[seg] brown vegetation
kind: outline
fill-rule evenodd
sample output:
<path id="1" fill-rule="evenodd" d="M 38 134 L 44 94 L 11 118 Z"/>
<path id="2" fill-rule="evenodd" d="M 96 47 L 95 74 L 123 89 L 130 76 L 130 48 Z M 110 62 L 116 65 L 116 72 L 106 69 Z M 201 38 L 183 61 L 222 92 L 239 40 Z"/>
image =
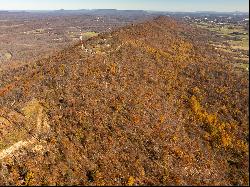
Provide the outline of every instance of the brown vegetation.
<path id="1" fill-rule="evenodd" d="M 1 116 L 7 118 L 13 123 L 17 123 L 18 119 L 12 118 L 8 113 L 15 111 L 26 117 L 24 121 L 27 127 L 34 127 L 37 122 L 34 117 L 28 117 L 24 111 L 34 113 L 37 107 L 42 108 L 44 119 L 48 119 L 50 128 L 42 133 L 31 129 L 29 137 L 35 136 L 39 144 L 34 148 L 25 148 L 12 155 L 1 160 L 0 174 L 0 184 L 7 185 L 190 185 L 249 185 L 248 170 L 248 124 L 248 71 L 236 71 L 230 62 L 231 58 L 229 54 L 215 51 L 212 46 L 206 44 L 207 40 L 205 32 L 168 18 L 160 17 L 154 20 L 132 26 L 125 27 L 111 33 L 101 34 L 85 42 L 83 51 L 80 45 L 76 45 L 52 56 L 21 67 L 14 68 L 10 71 L 6 70 L 0 73 L 0 100 Z"/>

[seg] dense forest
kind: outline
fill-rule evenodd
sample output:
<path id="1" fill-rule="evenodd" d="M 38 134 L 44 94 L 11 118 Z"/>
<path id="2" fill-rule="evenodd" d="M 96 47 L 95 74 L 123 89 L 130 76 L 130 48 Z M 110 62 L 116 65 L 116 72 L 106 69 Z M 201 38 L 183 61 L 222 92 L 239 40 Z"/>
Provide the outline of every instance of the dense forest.
<path id="1" fill-rule="evenodd" d="M 0 184 L 5 185 L 245 185 L 249 184 L 248 158 L 249 128 L 248 116 L 249 86 L 248 72 L 237 69 L 233 66 L 234 59 L 226 52 L 219 52 L 209 45 L 210 33 L 167 17 L 159 17 L 149 21 L 120 28 L 113 32 L 100 34 L 86 41 L 82 50 L 80 43 L 65 49 L 51 56 L 23 65 L 0 69 Z"/>

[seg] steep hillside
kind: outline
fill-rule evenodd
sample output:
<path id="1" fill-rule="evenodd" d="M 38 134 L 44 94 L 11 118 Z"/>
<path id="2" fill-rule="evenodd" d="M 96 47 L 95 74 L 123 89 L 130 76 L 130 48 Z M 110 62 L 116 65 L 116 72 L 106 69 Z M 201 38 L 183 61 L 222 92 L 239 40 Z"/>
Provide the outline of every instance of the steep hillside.
<path id="1" fill-rule="evenodd" d="M 10 185 L 148 185 L 249 185 L 248 170 L 248 143 L 249 139 L 248 106 L 249 99 L 248 90 L 248 72 L 235 69 L 232 65 L 233 61 L 229 54 L 216 51 L 207 44 L 209 33 L 189 26 L 169 18 L 160 17 L 147 22 L 122 28 L 110 33 L 104 33 L 85 42 L 83 48 L 78 44 L 62 51 L 55 55 L 21 67 L 0 70 L 0 148 L 0 184 Z"/>

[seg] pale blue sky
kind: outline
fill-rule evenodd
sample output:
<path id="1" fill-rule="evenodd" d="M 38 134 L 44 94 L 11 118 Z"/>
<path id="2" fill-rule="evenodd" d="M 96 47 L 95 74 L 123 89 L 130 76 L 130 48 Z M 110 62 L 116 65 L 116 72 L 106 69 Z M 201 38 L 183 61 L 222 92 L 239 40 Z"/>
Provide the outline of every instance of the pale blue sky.
<path id="1" fill-rule="evenodd" d="M 249 0 L 0 0 L 0 10 L 44 10 L 67 9 L 105 9 L 110 8 L 121 9 L 130 9 L 137 10 L 135 9 L 148 10 L 181 11 L 240 11 L 249 12 Z"/>

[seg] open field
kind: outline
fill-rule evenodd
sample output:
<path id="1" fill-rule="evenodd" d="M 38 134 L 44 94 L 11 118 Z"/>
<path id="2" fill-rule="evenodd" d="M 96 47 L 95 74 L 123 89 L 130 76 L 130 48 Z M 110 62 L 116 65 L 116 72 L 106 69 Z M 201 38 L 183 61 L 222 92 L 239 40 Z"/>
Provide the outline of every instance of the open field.
<path id="1" fill-rule="evenodd" d="M 237 63 L 235 63 L 235 67 L 238 67 L 247 71 L 249 71 L 249 30 L 245 25 L 229 24 L 223 25 L 211 23 L 204 22 L 200 23 L 195 23 L 193 24 L 199 27 L 199 28 L 206 29 L 210 31 L 216 35 L 214 36 L 220 39 L 220 41 L 218 41 L 214 40 L 210 42 L 215 48 L 216 49 L 233 55 Z"/>
<path id="2" fill-rule="evenodd" d="M 231 47 L 233 47 L 236 49 L 250 50 L 249 49 L 249 35 L 248 30 L 245 29 L 240 26 L 233 26 L 235 27 L 229 26 L 223 26 L 223 27 L 216 25 L 211 26 L 210 24 L 205 23 L 203 24 L 197 24 L 198 27 L 207 29 L 211 31 L 216 33 L 218 36 L 227 38 L 229 40 L 227 40 Z M 235 34 L 233 33 L 237 33 L 237 35 Z"/>
<path id="3" fill-rule="evenodd" d="M 131 23 L 145 19 L 147 15 L 142 14 L 132 13 L 127 15 L 124 13 L 116 15 L 115 13 L 107 15 L 103 13 L 77 13 L 51 12 L 47 13 L 35 12 L 31 13 L 31 12 L 0 12 L 0 63 L 20 62 L 28 62 L 28 61 L 41 58 L 52 54 L 56 51 L 60 50 L 67 46 L 79 41 L 79 38 L 82 33 L 84 39 L 86 40 L 103 32 L 109 32 L 116 28 L 127 25 Z"/>

